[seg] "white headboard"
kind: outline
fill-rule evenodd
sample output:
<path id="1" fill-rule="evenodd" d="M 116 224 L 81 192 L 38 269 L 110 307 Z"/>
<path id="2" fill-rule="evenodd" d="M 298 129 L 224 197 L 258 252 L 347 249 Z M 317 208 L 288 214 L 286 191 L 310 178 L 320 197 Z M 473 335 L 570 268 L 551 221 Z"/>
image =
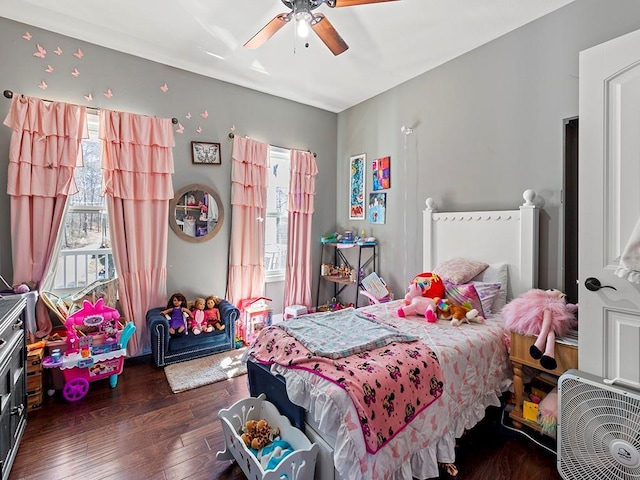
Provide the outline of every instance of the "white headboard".
<path id="1" fill-rule="evenodd" d="M 515 210 L 437 213 L 433 198 L 426 199 L 427 208 L 423 211 L 423 271 L 429 272 L 441 263 L 451 258 L 460 257 L 491 263 L 507 263 L 509 280 L 508 299 L 513 298 L 537 286 L 539 233 L 538 235 L 539 209 L 533 202 L 536 195 L 534 191 L 528 189 L 523 195 L 525 203 Z"/>

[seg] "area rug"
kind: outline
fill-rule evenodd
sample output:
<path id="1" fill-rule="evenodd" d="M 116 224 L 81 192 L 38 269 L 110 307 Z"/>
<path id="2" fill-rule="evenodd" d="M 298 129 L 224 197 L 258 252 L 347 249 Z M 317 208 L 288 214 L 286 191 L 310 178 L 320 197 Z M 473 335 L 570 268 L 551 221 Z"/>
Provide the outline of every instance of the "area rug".
<path id="1" fill-rule="evenodd" d="M 247 347 L 239 349 L 225 352 L 205 357 L 169 365 L 164 368 L 165 374 L 173 393 L 178 393 L 238 376 L 247 373 L 246 364 L 241 361 L 242 355 Z"/>

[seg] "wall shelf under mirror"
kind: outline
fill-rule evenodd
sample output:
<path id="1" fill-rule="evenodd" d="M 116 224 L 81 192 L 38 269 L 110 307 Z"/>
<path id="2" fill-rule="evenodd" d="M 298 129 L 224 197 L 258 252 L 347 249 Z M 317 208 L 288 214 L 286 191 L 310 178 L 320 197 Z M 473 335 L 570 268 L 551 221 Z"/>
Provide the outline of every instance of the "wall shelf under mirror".
<path id="1" fill-rule="evenodd" d="M 187 241 L 196 243 L 206 241 L 214 237 L 221 229 L 224 218 L 224 209 L 220 196 L 213 188 L 200 184 L 190 184 L 180 189 L 171 200 L 169 210 L 169 222 L 172 229 L 179 237 Z"/>

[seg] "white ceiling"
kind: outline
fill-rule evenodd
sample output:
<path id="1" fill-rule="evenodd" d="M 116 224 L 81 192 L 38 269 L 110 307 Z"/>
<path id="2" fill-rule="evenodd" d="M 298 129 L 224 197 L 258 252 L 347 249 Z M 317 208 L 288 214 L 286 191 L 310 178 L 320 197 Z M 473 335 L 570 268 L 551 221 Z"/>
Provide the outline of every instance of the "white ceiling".
<path id="1" fill-rule="evenodd" d="M 242 45 L 276 15 L 289 11 L 280 0 L 3 0 L 0 6 L 0 16 L 29 24 L 106 47 L 334 112 L 340 112 L 574 1 L 572 0 L 402 0 L 332 9 L 323 4 L 314 12 L 324 14 L 350 47 L 345 53 L 335 57 L 312 31 L 306 40 L 296 39 L 294 24 L 286 25 L 259 49 L 249 50 Z"/>

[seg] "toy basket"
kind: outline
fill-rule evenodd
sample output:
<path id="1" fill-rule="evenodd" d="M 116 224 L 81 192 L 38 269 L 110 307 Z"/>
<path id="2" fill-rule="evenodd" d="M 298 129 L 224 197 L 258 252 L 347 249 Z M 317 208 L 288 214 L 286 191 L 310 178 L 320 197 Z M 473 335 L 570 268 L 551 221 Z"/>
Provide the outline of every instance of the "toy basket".
<path id="1" fill-rule="evenodd" d="M 298 429 L 292 426 L 288 418 L 280 414 L 273 404 L 265 400 L 265 394 L 260 394 L 257 398 L 251 397 L 240 400 L 229 408 L 220 410 L 218 416 L 221 420 L 226 446 L 225 450 L 217 452 L 216 456 L 217 460 L 236 460 L 248 479 L 277 480 L 284 478 L 291 480 L 300 480 L 314 478 L 316 459 L 318 452 L 318 445 L 310 442 L 308 438 Z M 241 437 L 241 431 L 247 420 L 259 420 L 266 419 L 271 426 L 279 428 L 281 438 L 289 443 L 294 451 L 282 459 L 275 469 L 265 470 L 256 457 L 245 445 Z"/>

